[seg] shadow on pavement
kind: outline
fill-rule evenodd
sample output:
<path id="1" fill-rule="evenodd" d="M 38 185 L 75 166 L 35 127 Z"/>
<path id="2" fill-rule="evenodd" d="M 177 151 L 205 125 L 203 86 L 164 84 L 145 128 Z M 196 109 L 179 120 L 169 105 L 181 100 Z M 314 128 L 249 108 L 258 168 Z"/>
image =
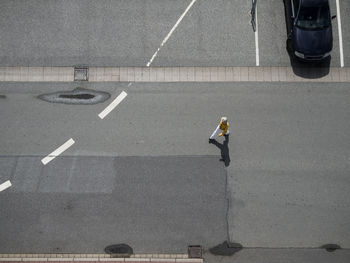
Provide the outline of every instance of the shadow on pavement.
<path id="1" fill-rule="evenodd" d="M 333 252 L 339 249 L 341 249 L 341 247 L 337 244 L 326 244 L 320 247 L 320 248 L 324 249 L 328 252 Z"/>
<path id="2" fill-rule="evenodd" d="M 286 0 L 283 0 L 285 9 L 285 19 L 287 36 L 286 45 L 286 49 L 290 58 L 291 67 L 292 67 L 294 74 L 302 78 L 310 79 L 314 79 L 321 78 L 329 74 L 330 69 L 331 55 L 320 61 L 315 61 L 309 62 L 298 59 L 294 54 L 294 50 L 291 38 L 292 27 L 293 23 L 291 8 L 290 1 Z"/>
<path id="3" fill-rule="evenodd" d="M 218 147 L 221 151 L 221 157 L 220 161 L 223 161 L 225 165 L 225 167 L 228 167 L 230 163 L 229 149 L 228 147 L 229 139 L 229 135 L 224 137 L 226 138 L 222 144 L 218 142 L 214 139 L 210 140 L 209 144 L 210 143 L 211 143 Z"/>
<path id="4" fill-rule="evenodd" d="M 224 243 L 218 245 L 214 247 L 209 249 L 209 252 L 214 255 L 223 256 L 231 256 L 239 251 L 243 249 L 243 247 L 241 244 L 237 243 L 230 243 L 226 241 L 222 242 Z"/>

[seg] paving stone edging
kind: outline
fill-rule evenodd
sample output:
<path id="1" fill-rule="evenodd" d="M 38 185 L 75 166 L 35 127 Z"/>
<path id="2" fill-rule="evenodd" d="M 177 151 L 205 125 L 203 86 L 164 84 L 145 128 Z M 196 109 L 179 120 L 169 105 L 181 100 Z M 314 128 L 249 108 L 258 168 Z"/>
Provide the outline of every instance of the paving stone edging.
<path id="1" fill-rule="evenodd" d="M 33 253 L 27 254 L 22 253 L 20 254 L 0 254 L 0 259 L 5 258 L 116 258 L 109 254 L 72 254 L 67 253 L 51 254 L 37 254 Z M 133 254 L 128 258 L 173 258 L 186 259 L 188 258 L 188 254 Z"/>
<path id="2" fill-rule="evenodd" d="M 257 67 L 252 67 L 90 67 L 88 71 L 88 81 L 91 82 L 350 82 L 350 68 L 342 68 L 330 67 L 327 75 L 317 78 L 312 70 L 307 68 L 303 69 L 308 78 L 304 78 L 296 75 L 291 67 Z M 0 82 L 70 82 L 74 81 L 74 67 L 0 67 Z M 328 69 L 319 69 L 323 71 Z"/>
<path id="3" fill-rule="evenodd" d="M 45 262 L 72 262 L 70 263 L 79 262 L 127 262 L 132 263 L 139 262 L 143 262 L 166 263 L 171 263 L 175 262 L 180 263 L 203 263 L 203 259 L 178 259 L 146 258 L 2 258 L 1 257 L 0 262 L 34 262 L 38 263 Z"/>
<path id="4" fill-rule="evenodd" d="M 203 263 L 203 259 L 192 258 L 188 258 L 188 254 L 134 254 L 127 258 L 119 258 L 113 257 L 108 254 L 0 254 L 0 262 L 130 262 L 128 263 L 137 262 L 152 262 L 167 263 L 171 262 L 186 263 Z"/>

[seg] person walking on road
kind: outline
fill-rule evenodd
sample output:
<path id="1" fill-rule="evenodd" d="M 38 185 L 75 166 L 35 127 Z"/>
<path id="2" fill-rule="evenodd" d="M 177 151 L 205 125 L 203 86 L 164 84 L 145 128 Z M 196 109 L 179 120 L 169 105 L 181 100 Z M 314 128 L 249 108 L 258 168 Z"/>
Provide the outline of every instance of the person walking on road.
<path id="1" fill-rule="evenodd" d="M 219 124 L 216 129 L 212 134 L 209 139 L 209 142 L 211 142 L 215 137 L 225 135 L 223 136 L 228 136 L 230 132 L 229 131 L 229 124 L 227 118 L 228 117 L 222 117 Z"/>

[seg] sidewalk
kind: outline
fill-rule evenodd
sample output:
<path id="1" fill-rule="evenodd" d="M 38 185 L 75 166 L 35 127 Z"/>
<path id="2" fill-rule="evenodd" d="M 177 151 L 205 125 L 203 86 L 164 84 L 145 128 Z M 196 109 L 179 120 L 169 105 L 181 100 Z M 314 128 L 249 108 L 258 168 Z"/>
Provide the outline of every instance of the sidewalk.
<path id="1" fill-rule="evenodd" d="M 121 262 L 136 263 L 143 262 L 166 263 L 171 263 L 175 262 L 180 263 L 203 263 L 203 259 L 192 258 L 188 258 L 188 254 L 134 254 L 129 257 L 125 258 L 119 258 L 113 257 L 109 254 L 0 254 L 0 262 L 31 262 L 35 263 L 48 262 L 61 262 L 59 263 L 68 262 L 110 262 Z"/>
<path id="2" fill-rule="evenodd" d="M 329 68 L 329 73 L 327 68 L 322 68 L 314 70 L 307 68 L 301 70 L 306 78 L 296 76 L 291 67 L 90 67 L 85 75 L 81 79 L 81 72 L 78 74 L 73 67 L 0 67 L 0 82 L 71 82 L 77 80 L 85 80 L 91 82 L 263 82 L 350 82 L 350 68 Z M 320 75 L 323 77 L 316 77 Z"/>

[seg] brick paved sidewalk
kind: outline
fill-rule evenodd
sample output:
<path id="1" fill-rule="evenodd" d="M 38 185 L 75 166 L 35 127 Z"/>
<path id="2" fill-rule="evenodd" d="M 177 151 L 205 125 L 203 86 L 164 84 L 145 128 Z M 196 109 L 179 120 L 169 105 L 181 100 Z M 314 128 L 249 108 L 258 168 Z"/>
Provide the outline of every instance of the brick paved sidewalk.
<path id="1" fill-rule="evenodd" d="M 188 254 L 138 254 L 132 255 L 128 258 L 113 258 L 108 254 L 0 254 L 0 262 L 13 262 L 11 263 L 20 262 L 28 262 L 37 263 L 48 262 L 53 263 L 57 262 L 62 263 L 93 262 L 95 263 L 100 262 L 112 262 L 119 263 L 123 262 L 132 263 L 148 262 L 159 263 L 203 263 L 203 259 L 198 259 L 188 258 Z"/>
<path id="2" fill-rule="evenodd" d="M 90 82 L 243 82 L 248 81 L 253 82 L 257 82 L 261 81 L 266 82 L 350 82 L 350 68 L 325 68 L 313 69 L 307 68 L 303 69 L 299 69 L 305 77 L 301 77 L 296 75 L 291 67 L 90 67 L 86 76 L 86 80 Z M 0 81 L 31 82 L 71 82 L 78 79 L 75 75 L 75 71 L 73 67 L 0 67 Z"/>

